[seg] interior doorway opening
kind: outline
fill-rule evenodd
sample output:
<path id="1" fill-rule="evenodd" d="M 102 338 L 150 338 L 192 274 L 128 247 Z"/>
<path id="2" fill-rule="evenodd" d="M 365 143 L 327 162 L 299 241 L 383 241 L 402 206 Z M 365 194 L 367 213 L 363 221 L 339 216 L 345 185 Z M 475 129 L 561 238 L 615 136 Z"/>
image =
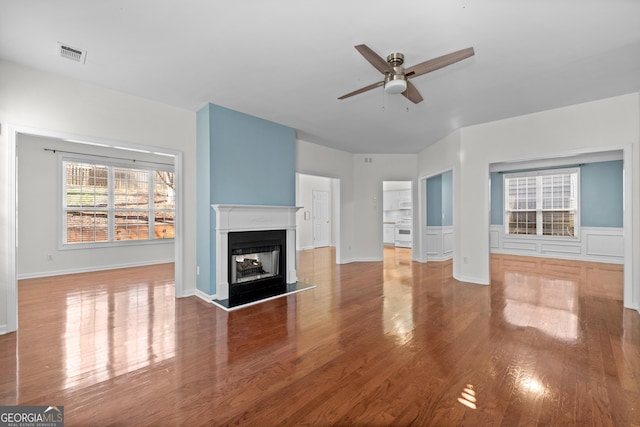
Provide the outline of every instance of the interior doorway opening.
<path id="1" fill-rule="evenodd" d="M 626 304 L 631 300 L 629 286 L 631 265 L 628 261 L 626 246 L 631 221 L 628 206 L 629 195 L 626 180 L 630 179 L 630 163 L 625 149 L 577 153 L 563 157 L 552 156 L 489 164 L 490 201 L 490 229 L 489 252 L 491 257 L 490 268 L 491 277 L 504 269 L 497 260 L 507 259 L 513 263 L 509 257 L 527 257 L 545 266 L 547 271 L 552 270 L 554 263 L 576 263 L 573 269 L 578 271 L 589 263 L 608 265 L 613 274 L 622 276 L 624 280 L 609 281 L 622 285 L 613 289 L 606 286 L 582 291 L 620 299 Z M 514 206 L 518 207 L 519 185 L 526 178 L 535 196 L 538 208 L 531 216 L 533 220 L 525 232 L 519 228 L 518 215 L 523 216 Z M 569 235 L 557 233 L 556 218 L 563 219 L 558 213 L 565 216 L 568 210 L 565 206 L 573 207 L 573 220 L 570 227 L 560 228 Z M 556 188 L 560 178 L 571 173 L 577 175 L 574 193 L 569 191 L 569 184 L 564 184 L 562 188 Z M 571 205 L 560 206 L 558 200 L 569 200 Z M 550 199 L 554 204 L 549 209 Z"/>
<path id="2" fill-rule="evenodd" d="M 424 180 L 426 206 L 425 219 L 426 227 L 425 240 L 426 248 L 424 252 L 428 261 L 445 261 L 453 259 L 454 245 L 453 206 L 453 170 L 448 170 L 436 175 L 430 176 Z"/>
<path id="3" fill-rule="evenodd" d="M 335 178 L 306 174 L 296 173 L 296 206 L 301 207 L 297 213 L 296 250 L 305 250 L 326 247 L 335 247 L 336 261 L 340 258 L 340 180 Z"/>
<path id="4" fill-rule="evenodd" d="M 103 140 L 99 138 L 33 128 L 14 127 L 10 126 L 8 131 L 9 135 L 9 158 L 13 160 L 10 164 L 8 173 L 9 183 L 9 212 L 13 213 L 9 220 L 8 246 L 11 250 L 8 255 L 8 261 L 6 302 L 7 324 L 2 333 L 17 331 L 18 327 L 17 279 L 18 275 L 18 198 L 19 194 L 18 177 L 18 161 L 17 152 L 18 144 L 22 144 L 21 138 L 27 137 L 49 138 L 53 141 L 63 141 L 72 142 L 75 147 L 90 146 L 108 148 L 117 146 L 118 150 L 132 151 L 142 153 L 152 153 L 167 158 L 166 162 L 173 164 L 175 177 L 173 185 L 177 189 L 181 189 L 182 175 L 182 152 L 170 149 L 136 144 L 120 141 Z M 174 279 L 174 293 L 176 298 L 184 296 L 182 278 L 183 265 L 182 248 L 183 231 L 182 216 L 183 196 L 181 191 L 176 191 L 175 198 L 174 242 L 173 247 Z M 47 256 L 48 261 L 51 256 Z"/>
<path id="5" fill-rule="evenodd" d="M 382 242 L 384 247 L 389 248 L 400 248 L 413 249 L 414 240 L 412 181 L 383 181 L 382 220 Z"/>

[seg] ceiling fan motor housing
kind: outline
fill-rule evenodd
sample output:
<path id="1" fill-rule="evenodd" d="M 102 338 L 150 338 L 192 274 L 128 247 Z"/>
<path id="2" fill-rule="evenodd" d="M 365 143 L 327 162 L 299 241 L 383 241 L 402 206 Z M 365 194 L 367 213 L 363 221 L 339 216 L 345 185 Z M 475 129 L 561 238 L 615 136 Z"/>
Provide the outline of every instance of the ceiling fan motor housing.
<path id="1" fill-rule="evenodd" d="M 404 60 L 404 55 L 401 53 L 393 53 L 387 56 L 387 62 L 393 67 L 401 66 L 403 64 Z"/>
<path id="2" fill-rule="evenodd" d="M 402 65 L 404 61 L 404 55 L 401 53 L 393 53 L 387 56 L 387 61 L 393 70 L 393 73 L 385 73 L 385 82 L 384 87 L 386 92 L 390 94 L 398 94 L 404 92 L 407 87 L 406 77 Z"/>

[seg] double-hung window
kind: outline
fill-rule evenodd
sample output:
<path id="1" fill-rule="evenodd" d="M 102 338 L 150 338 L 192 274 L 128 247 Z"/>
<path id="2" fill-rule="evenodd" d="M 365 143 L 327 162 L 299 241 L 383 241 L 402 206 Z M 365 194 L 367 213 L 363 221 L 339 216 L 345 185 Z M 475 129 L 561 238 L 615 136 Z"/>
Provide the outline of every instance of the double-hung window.
<path id="1" fill-rule="evenodd" d="M 507 235 L 551 236 L 570 237 L 576 237 L 579 226 L 578 198 L 579 190 L 579 169 L 571 169 L 539 171 L 504 175 L 505 219 L 505 231 Z"/>
<path id="2" fill-rule="evenodd" d="M 63 183 L 62 218 L 62 245 L 104 245 L 115 244 L 125 241 L 149 241 L 174 238 L 175 200 L 174 172 L 171 166 L 161 167 L 133 166 L 110 161 L 94 160 L 90 158 L 77 159 L 62 158 Z"/>

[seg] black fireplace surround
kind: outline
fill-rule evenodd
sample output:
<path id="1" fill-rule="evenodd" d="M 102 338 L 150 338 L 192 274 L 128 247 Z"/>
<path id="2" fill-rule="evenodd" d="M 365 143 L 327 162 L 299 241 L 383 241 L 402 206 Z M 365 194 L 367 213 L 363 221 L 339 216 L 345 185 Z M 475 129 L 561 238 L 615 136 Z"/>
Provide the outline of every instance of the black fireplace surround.
<path id="1" fill-rule="evenodd" d="M 286 230 L 267 230 L 261 231 L 228 232 L 228 266 L 229 304 L 233 306 L 271 297 L 286 292 Z"/>

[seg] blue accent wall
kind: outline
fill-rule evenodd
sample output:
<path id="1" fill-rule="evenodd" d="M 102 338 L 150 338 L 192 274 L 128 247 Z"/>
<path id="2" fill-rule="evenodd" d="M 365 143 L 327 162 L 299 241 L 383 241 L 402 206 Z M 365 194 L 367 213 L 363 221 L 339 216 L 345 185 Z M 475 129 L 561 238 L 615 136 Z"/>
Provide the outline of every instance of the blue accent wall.
<path id="1" fill-rule="evenodd" d="M 453 174 L 451 170 L 444 173 L 431 177 L 426 180 L 427 220 L 427 226 L 449 226 L 453 225 Z"/>
<path id="2" fill-rule="evenodd" d="M 453 171 L 448 171 L 442 174 L 442 226 L 453 226 Z"/>
<path id="3" fill-rule="evenodd" d="M 623 160 L 585 164 L 581 168 L 580 174 L 581 188 L 580 202 L 581 212 L 581 225 L 595 227 L 623 227 Z"/>
<path id="4" fill-rule="evenodd" d="M 426 194 L 427 206 L 427 226 L 442 226 L 442 175 L 427 178 L 426 186 L 427 196 Z"/>
<path id="5" fill-rule="evenodd" d="M 296 160 L 295 143 L 295 129 L 221 107 L 210 104 L 211 118 L 211 191 L 212 203 L 290 206 L 295 205 L 295 164 Z"/>
<path id="6" fill-rule="evenodd" d="M 503 174 L 496 172 L 490 174 L 490 180 L 491 190 L 490 194 L 491 200 L 491 225 L 503 225 L 503 208 L 504 204 L 503 185 Z"/>
<path id="7" fill-rule="evenodd" d="M 215 214 L 210 204 L 235 204 L 289 206 L 295 206 L 296 133 L 295 129 L 209 103 L 197 112 L 196 119 L 197 186 L 197 261 L 201 271 L 197 279 L 197 288 L 209 295 L 216 293 L 215 278 Z"/>
<path id="8" fill-rule="evenodd" d="M 599 162 L 584 164 L 580 166 L 580 225 L 586 227 L 623 227 L 623 160 Z M 503 225 L 503 175 L 499 173 L 491 173 L 491 225 Z"/>

